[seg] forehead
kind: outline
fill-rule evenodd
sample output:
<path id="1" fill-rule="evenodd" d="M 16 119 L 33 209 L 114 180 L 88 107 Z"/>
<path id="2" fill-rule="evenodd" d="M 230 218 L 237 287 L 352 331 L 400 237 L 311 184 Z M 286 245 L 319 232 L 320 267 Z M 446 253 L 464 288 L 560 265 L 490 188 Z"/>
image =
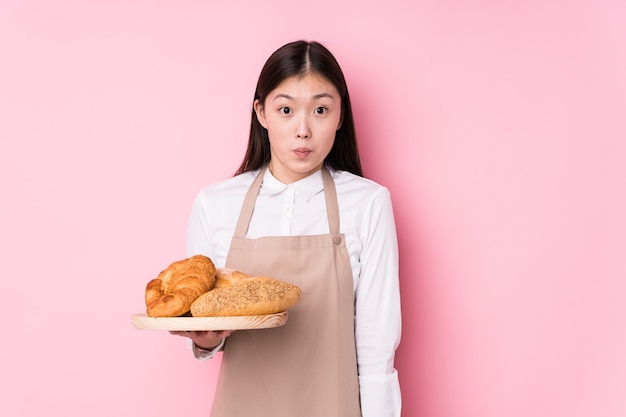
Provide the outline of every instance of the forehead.
<path id="1" fill-rule="evenodd" d="M 308 73 L 302 76 L 293 76 L 286 79 L 277 86 L 269 95 L 270 97 L 274 97 L 278 95 L 287 95 L 293 98 L 309 98 L 322 95 L 330 95 L 334 97 L 339 97 L 338 91 L 332 82 L 330 82 L 327 78 L 315 73 Z"/>

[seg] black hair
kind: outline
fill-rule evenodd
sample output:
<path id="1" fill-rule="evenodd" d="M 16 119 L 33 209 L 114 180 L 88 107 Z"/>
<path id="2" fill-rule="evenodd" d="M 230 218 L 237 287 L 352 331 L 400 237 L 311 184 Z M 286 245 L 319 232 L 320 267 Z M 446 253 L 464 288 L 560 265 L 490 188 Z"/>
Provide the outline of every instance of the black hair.
<path id="1" fill-rule="evenodd" d="M 294 76 L 300 77 L 312 73 L 322 76 L 334 85 L 340 95 L 342 104 L 341 125 L 336 134 L 333 146 L 325 160 L 325 164 L 334 169 L 347 171 L 359 176 L 363 176 L 356 138 L 356 134 L 349 95 L 347 85 L 342 71 L 336 59 L 328 49 L 318 42 L 301 40 L 286 44 L 277 50 L 269 57 L 261 71 L 257 84 L 253 101 L 257 100 L 263 105 L 268 95 L 283 81 Z M 255 112 L 252 108 L 250 133 L 247 149 L 243 161 L 237 171 L 236 175 L 261 168 L 269 163 L 271 157 L 269 139 L 267 130 L 259 122 Z"/>

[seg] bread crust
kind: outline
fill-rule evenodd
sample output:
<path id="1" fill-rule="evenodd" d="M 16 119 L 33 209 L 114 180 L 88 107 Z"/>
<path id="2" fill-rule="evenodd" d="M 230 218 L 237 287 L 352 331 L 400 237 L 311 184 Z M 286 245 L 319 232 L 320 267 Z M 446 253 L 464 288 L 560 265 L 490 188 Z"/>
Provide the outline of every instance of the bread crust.
<path id="1" fill-rule="evenodd" d="M 222 288 L 230 285 L 235 282 L 240 281 L 251 277 L 249 275 L 240 271 L 228 268 L 217 268 L 216 277 L 216 281 L 213 289 Z"/>
<path id="2" fill-rule="evenodd" d="M 263 315 L 279 313 L 288 309 L 298 302 L 301 296 L 301 289 L 295 285 L 264 276 L 255 276 L 233 280 L 229 285 L 214 289 L 203 294 L 194 301 L 190 308 L 192 316 L 198 317 Z"/>
<path id="3" fill-rule="evenodd" d="M 212 289 L 215 284 L 216 274 L 216 269 L 211 259 L 203 255 L 197 255 L 179 261 L 173 262 L 154 279 L 148 282 L 145 292 L 146 311 L 148 316 L 155 317 L 175 317 L 183 315 L 189 312 L 191 304 L 201 295 Z"/>

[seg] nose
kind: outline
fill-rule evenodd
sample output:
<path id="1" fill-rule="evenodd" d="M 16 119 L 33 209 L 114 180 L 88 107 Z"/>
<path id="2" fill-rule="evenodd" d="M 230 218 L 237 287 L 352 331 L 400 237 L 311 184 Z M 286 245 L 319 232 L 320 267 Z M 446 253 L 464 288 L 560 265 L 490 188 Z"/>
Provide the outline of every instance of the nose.
<path id="1" fill-rule="evenodd" d="M 309 128 L 309 123 L 306 117 L 301 117 L 296 128 L 296 137 L 300 139 L 308 139 L 311 135 L 310 126 Z"/>

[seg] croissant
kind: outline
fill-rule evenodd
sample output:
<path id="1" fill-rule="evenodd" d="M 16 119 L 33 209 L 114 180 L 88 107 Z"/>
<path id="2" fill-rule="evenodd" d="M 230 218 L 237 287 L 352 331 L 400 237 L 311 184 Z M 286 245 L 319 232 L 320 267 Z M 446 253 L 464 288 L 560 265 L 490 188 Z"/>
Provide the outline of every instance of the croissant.
<path id="1" fill-rule="evenodd" d="M 216 276 L 216 269 L 210 258 L 202 255 L 198 255 L 178 261 L 172 263 L 154 279 L 148 282 L 145 293 L 145 301 L 147 309 L 147 315 L 151 317 L 177 317 L 189 312 L 191 304 L 201 295 L 212 289 L 215 284 Z"/>
<path id="2" fill-rule="evenodd" d="M 220 288 L 216 288 L 203 294 L 194 301 L 190 308 L 192 316 L 197 317 L 262 315 L 273 314 L 284 311 L 297 303 L 301 296 L 301 289 L 295 285 L 268 277 L 260 276 L 254 276 L 245 278 L 237 279 Z"/>

